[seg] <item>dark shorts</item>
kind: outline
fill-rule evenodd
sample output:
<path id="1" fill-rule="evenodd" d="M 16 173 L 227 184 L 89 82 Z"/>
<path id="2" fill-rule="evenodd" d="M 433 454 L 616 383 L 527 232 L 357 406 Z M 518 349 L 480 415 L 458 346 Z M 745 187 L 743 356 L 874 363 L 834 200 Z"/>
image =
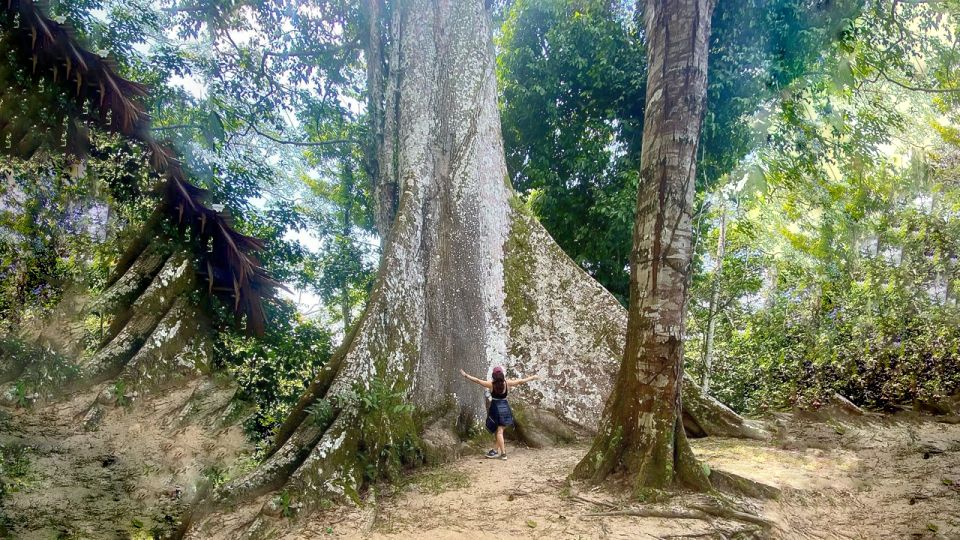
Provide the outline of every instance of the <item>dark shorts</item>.
<path id="1" fill-rule="evenodd" d="M 506 399 L 492 399 L 489 407 L 486 422 L 486 427 L 491 433 L 495 433 L 498 426 L 509 426 L 514 424 L 514 418 L 509 404 Z"/>

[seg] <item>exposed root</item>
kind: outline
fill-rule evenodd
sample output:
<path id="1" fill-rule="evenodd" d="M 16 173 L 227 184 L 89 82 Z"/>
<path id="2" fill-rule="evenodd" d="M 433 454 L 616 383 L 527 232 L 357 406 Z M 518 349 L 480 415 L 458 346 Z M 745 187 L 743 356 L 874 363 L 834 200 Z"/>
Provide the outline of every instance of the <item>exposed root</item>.
<path id="1" fill-rule="evenodd" d="M 30 355 L 11 361 L 2 378 L 23 382 L 34 392 L 47 387 L 37 398 L 56 399 L 106 383 L 97 401 L 101 404 L 125 404 L 147 391 L 165 387 L 180 379 L 206 370 L 211 351 L 209 344 L 209 324 L 186 296 L 195 286 L 195 278 L 190 259 L 183 253 L 169 254 L 169 247 L 150 244 L 132 261 L 127 271 L 116 278 L 111 286 L 92 301 L 66 296 L 54 317 L 35 335 L 25 337 L 50 350 L 71 349 L 60 356 Z M 76 345 L 89 338 L 81 321 L 91 315 L 111 320 L 98 349 L 86 358 L 82 358 L 83 350 Z M 62 320 L 68 314 L 71 321 Z"/>
<path id="2" fill-rule="evenodd" d="M 864 410 L 839 393 L 835 392 L 829 397 L 828 406 L 835 410 L 851 416 L 863 416 L 866 414 Z"/>
<path id="3" fill-rule="evenodd" d="M 571 495 L 570 499 L 575 501 L 600 507 L 604 507 L 612 509 L 617 508 L 615 504 L 604 501 L 601 501 L 587 498 L 580 495 L 574 494 L 576 495 Z"/>
<path id="4" fill-rule="evenodd" d="M 758 525 L 765 528 L 772 528 L 774 523 L 755 514 L 739 511 L 724 505 L 691 505 L 690 507 L 694 510 L 716 517 L 729 519 L 746 522 Z"/>
<path id="5" fill-rule="evenodd" d="M 190 261 L 185 257 L 176 256 L 169 259 L 144 292 L 138 298 L 132 314 L 123 326 L 110 341 L 102 346 L 93 357 L 83 364 L 77 384 L 95 384 L 118 376 L 129 362 L 134 358 L 171 310 L 181 295 L 192 289 L 194 278 Z"/>
<path id="6" fill-rule="evenodd" d="M 682 415 L 683 425 L 688 436 L 693 437 L 716 436 L 742 438 L 760 440 L 767 440 L 771 438 L 771 434 L 759 423 L 744 418 L 715 399 L 703 392 L 690 376 L 686 375 L 683 377 L 682 394 Z"/>
<path id="7" fill-rule="evenodd" d="M 582 515 L 584 517 L 597 517 L 626 516 L 656 518 L 679 519 L 692 519 L 712 521 L 714 515 L 696 509 L 692 510 L 671 510 L 649 509 L 625 509 L 623 510 L 615 510 L 604 512 L 587 513 Z"/>
<path id="8" fill-rule="evenodd" d="M 712 490 L 709 475 L 694 454 L 680 422 L 678 422 L 675 429 L 674 449 L 675 482 L 701 492 Z"/>
<path id="9" fill-rule="evenodd" d="M 679 519 L 692 519 L 712 522 L 714 518 L 719 518 L 745 522 L 760 526 L 766 529 L 774 527 L 773 523 L 757 515 L 739 511 L 723 506 L 699 505 L 690 505 L 688 509 L 670 509 L 636 508 L 586 513 L 581 517 L 601 517 L 624 516 L 652 518 Z"/>
<path id="10" fill-rule="evenodd" d="M 664 540 L 684 538 L 716 538 L 721 540 L 725 540 L 735 538 L 742 538 L 746 535 L 753 535 L 761 531 L 756 528 L 733 529 L 735 530 L 721 529 L 715 529 L 708 531 L 697 533 L 674 534 L 670 535 L 658 536 L 657 538 Z"/>
<path id="11" fill-rule="evenodd" d="M 710 476 L 710 480 L 713 487 L 721 491 L 739 495 L 761 499 L 779 499 L 781 495 L 781 490 L 774 486 L 754 481 L 745 477 L 728 472 L 715 469 L 711 469 Z"/>

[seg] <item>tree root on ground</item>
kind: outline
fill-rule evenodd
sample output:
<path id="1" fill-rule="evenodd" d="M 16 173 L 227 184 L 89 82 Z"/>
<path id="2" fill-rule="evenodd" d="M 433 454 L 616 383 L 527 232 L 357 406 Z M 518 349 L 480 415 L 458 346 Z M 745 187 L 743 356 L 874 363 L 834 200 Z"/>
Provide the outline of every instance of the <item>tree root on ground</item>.
<path id="1" fill-rule="evenodd" d="M 607 517 L 622 516 L 669 519 L 688 519 L 706 521 L 712 525 L 715 519 L 721 519 L 746 523 L 752 527 L 730 531 L 717 529 L 693 535 L 690 537 L 706 537 L 713 536 L 724 538 L 739 534 L 767 536 L 776 524 L 752 512 L 745 511 L 732 500 L 719 493 L 710 498 L 710 502 L 685 503 L 680 507 L 667 508 L 654 506 L 642 508 L 621 506 L 613 502 L 597 500 L 575 493 L 570 495 L 569 500 L 593 506 L 604 510 L 585 513 L 581 517 Z M 714 470 L 709 477 L 715 489 L 755 498 L 772 499 L 780 497 L 780 489 L 730 473 Z M 673 535 L 664 538 L 674 538 L 685 537 Z M 665 492 L 670 496 L 676 493 Z"/>
<path id="2" fill-rule="evenodd" d="M 725 505 L 689 505 L 689 509 L 630 508 L 597 512 L 584 513 L 580 517 L 615 517 L 619 516 L 670 519 L 688 519 L 706 521 L 712 523 L 717 518 L 748 523 L 759 526 L 759 529 L 753 528 L 735 531 L 735 533 L 755 533 L 766 532 L 774 528 L 774 523 L 755 514 L 736 510 Z M 697 536 L 706 536 L 723 532 L 717 529 L 716 531 L 701 533 Z M 597 504 L 597 501 L 590 501 L 591 504 Z M 678 537 L 674 535 L 666 538 Z"/>
<path id="3" fill-rule="evenodd" d="M 772 528 L 774 523 L 758 515 L 737 510 L 727 505 L 719 504 L 721 505 L 691 505 L 690 508 L 715 517 L 747 522 L 766 528 Z"/>
<path id="4" fill-rule="evenodd" d="M 657 536 L 658 539 L 663 540 L 686 538 L 716 538 L 723 540 L 738 538 L 753 538 L 756 534 L 761 532 L 759 529 L 752 527 L 737 529 L 715 529 L 708 531 L 697 533 L 674 534 L 661 536 Z"/>
<path id="5" fill-rule="evenodd" d="M 744 418 L 714 398 L 704 393 L 689 375 L 684 375 L 682 385 L 682 417 L 683 425 L 688 437 L 695 438 L 710 436 L 730 437 L 759 440 L 769 440 L 771 435 L 761 423 Z"/>
<path id="6" fill-rule="evenodd" d="M 760 499 L 778 499 L 781 494 L 781 490 L 774 486 L 760 482 L 755 481 L 745 477 L 721 470 L 712 469 L 710 475 L 710 481 L 714 488 L 720 491 Z"/>
<path id="7" fill-rule="evenodd" d="M 612 509 L 617 508 L 615 504 L 605 501 L 601 501 L 597 500 L 589 499 L 580 495 L 570 495 L 570 499 L 575 501 L 593 505 Z"/>
<path id="8" fill-rule="evenodd" d="M 603 512 L 595 512 L 583 514 L 582 517 L 600 517 L 623 516 L 658 518 L 677 519 L 685 519 L 712 520 L 713 515 L 697 510 L 672 510 L 650 509 L 625 509 L 621 510 L 614 510 Z"/>

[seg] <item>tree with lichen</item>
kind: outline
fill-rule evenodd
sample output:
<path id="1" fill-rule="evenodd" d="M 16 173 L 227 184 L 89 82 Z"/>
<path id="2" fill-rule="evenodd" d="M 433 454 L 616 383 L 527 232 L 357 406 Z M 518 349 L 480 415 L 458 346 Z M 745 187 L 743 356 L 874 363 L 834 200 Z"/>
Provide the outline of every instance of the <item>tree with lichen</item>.
<path id="1" fill-rule="evenodd" d="M 687 441 L 681 415 L 681 392 L 683 376 L 683 335 L 692 249 L 692 218 L 696 172 L 696 157 L 706 93 L 708 48 L 713 0 L 650 0 L 644 5 L 649 69 L 641 160 L 641 174 L 631 260 L 631 288 L 626 346 L 620 370 L 592 448 L 574 470 L 574 477 L 599 482 L 611 476 L 623 476 L 635 492 L 681 484 L 698 488 L 709 487 L 709 478 L 697 461 Z"/>
<path id="2" fill-rule="evenodd" d="M 533 441 L 549 440 L 559 423 L 534 421 L 547 413 L 592 428 L 608 387 L 607 378 L 622 350 L 625 315 L 616 300 L 563 253 L 512 190 L 507 177 L 500 126 L 490 16 L 483 2 L 434 2 L 426 0 L 387 3 L 371 0 L 365 4 L 370 143 L 368 153 L 376 225 L 385 241 L 380 268 L 366 308 L 336 354 L 323 369 L 280 429 L 265 460 L 256 470 L 221 487 L 184 518 L 184 534 L 194 538 L 210 534 L 231 520 L 221 513 L 274 491 L 283 497 L 270 499 L 249 526 L 251 535 L 265 534 L 276 525 L 277 504 L 308 510 L 331 498 L 356 497 L 371 480 L 393 473 L 397 466 L 451 455 L 459 450 L 459 437 L 476 431 L 485 415 L 485 401 L 458 376 L 459 370 L 486 373 L 494 366 L 543 376 L 523 393 L 531 413 L 520 432 Z M 701 395 L 690 426 L 704 433 L 752 434 L 737 416 Z"/>

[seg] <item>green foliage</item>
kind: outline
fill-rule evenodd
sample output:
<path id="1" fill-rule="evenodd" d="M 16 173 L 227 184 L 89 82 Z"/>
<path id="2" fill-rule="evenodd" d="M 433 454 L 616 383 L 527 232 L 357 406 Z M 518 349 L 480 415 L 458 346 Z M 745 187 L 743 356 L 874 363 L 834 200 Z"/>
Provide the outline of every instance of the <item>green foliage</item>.
<path id="1" fill-rule="evenodd" d="M 112 56 L 122 74 L 150 86 L 149 108 L 159 139 L 171 139 L 181 154 L 192 181 L 210 191 L 211 202 L 225 204 L 242 232 L 270 240 L 261 261 L 277 280 L 320 292 L 325 301 L 342 292 L 348 312 L 365 302 L 372 258 L 357 240 L 369 227 L 362 193 L 367 184 L 358 169 L 359 151 L 353 141 L 362 140 L 364 125 L 350 104 L 362 100 L 358 83 L 363 74 L 356 39 L 358 11 L 354 3 L 322 2 L 294 13 L 272 2 L 247 2 L 226 7 L 218 2 L 204 2 L 181 11 L 178 1 L 159 4 L 124 0 L 82 0 L 75 2 L 55 1 L 44 7 L 56 21 L 69 23 L 82 43 L 94 53 Z M 150 168 L 132 162 L 129 157 L 93 149 L 95 160 L 84 162 L 85 179 L 62 178 L 75 162 L 58 153 L 38 156 L 34 164 L 13 162 L 0 173 L 13 172 L 16 188 L 0 194 L 22 195 L 41 209 L 11 207 L 10 217 L 39 232 L 19 230 L 11 223 L 12 234 L 34 239 L 33 246 L 0 244 L 0 262 L 14 269 L 0 276 L 0 316 L 14 326 L 23 318 L 20 306 L 31 306 L 26 316 L 40 315 L 58 300 L 63 284 L 85 279 L 93 289 L 104 280 L 123 242 L 112 242 L 115 235 L 136 233 L 137 222 L 126 220 L 124 205 L 135 201 L 151 210 L 156 201 L 142 197 L 144 191 L 111 181 L 118 171 L 143 175 Z M 31 98 L 0 101 L 0 124 L 26 138 L 42 134 L 58 143 L 72 100 L 47 79 L 33 80 L 26 61 L 0 41 L 0 83 L 9 88 L 8 95 Z M 339 201 L 313 195 L 300 177 L 336 184 L 340 177 L 326 169 L 347 157 L 357 178 Z M 329 207 L 347 207 L 346 230 L 314 229 L 327 248 L 322 255 L 309 253 L 297 236 L 337 212 Z M 93 231 L 79 231 L 68 222 L 95 210 L 110 218 L 112 222 Z M 344 146 L 312 146 L 312 139 L 343 138 Z M 232 37 L 240 32 L 249 37 L 239 46 Z M 119 151 L 139 152 L 113 141 Z M 287 120 L 299 116 L 297 129 Z"/>
<path id="2" fill-rule="evenodd" d="M 126 394 L 126 383 L 122 380 L 117 380 L 114 384 L 111 392 L 113 396 L 115 404 L 122 407 L 130 404 L 130 398 Z"/>
<path id="3" fill-rule="evenodd" d="M 290 518 L 296 513 L 296 507 L 292 497 L 288 491 L 284 490 L 278 494 L 275 500 L 281 516 L 285 518 Z"/>
<path id="4" fill-rule="evenodd" d="M 364 305 L 373 283 L 375 264 L 379 248 L 372 243 L 373 223 L 370 190 L 371 184 L 361 166 L 362 156 L 357 148 L 348 148 L 335 153 L 326 160 L 311 156 L 311 161 L 326 172 L 317 176 L 305 175 L 303 181 L 310 191 L 310 198 L 316 202 L 311 206 L 321 211 L 306 211 L 306 218 L 312 234 L 321 241 L 319 248 L 306 258 L 301 285 L 317 294 L 327 307 L 331 322 L 341 322 L 344 333 L 348 332 L 354 313 Z M 345 128 L 356 131 L 356 126 Z"/>
<path id="5" fill-rule="evenodd" d="M 628 296 L 629 260 L 636 199 L 645 97 L 646 54 L 642 33 L 642 15 L 627 4 L 598 1 L 545 0 L 519 0 L 512 3 L 499 39 L 498 77 L 502 93 L 502 120 L 508 170 L 514 187 L 528 198 L 534 212 L 564 251 L 625 304 Z M 814 4 L 801 0 L 732 0 L 718 2 L 713 18 L 707 112 L 704 119 L 697 183 L 701 190 L 714 184 L 756 146 L 759 137 L 751 124 L 751 116 L 764 103 L 820 62 L 820 50 L 837 39 L 862 4 L 851 0 Z"/>
<path id="6" fill-rule="evenodd" d="M 87 121 L 90 104 L 78 112 L 71 95 L 45 78 L 35 79 L 20 56 L 11 46 L 6 34 L 0 34 L 0 85 L 7 89 L 0 101 L 0 156 L 0 175 L 4 180 L 0 187 L 0 332 L 6 333 L 25 321 L 44 316 L 59 300 L 64 289 L 75 283 L 95 289 L 102 286 L 127 237 L 152 209 L 153 204 L 142 196 L 158 180 L 150 175 L 143 149 L 95 128 Z M 85 132 L 89 141 L 81 148 L 69 148 L 78 155 L 64 154 L 63 149 L 70 131 Z M 70 111 L 81 116 L 73 120 L 67 118 Z"/>
<path id="7" fill-rule="evenodd" d="M 755 411 L 820 403 L 835 390 L 860 405 L 884 409 L 919 400 L 934 400 L 960 392 L 960 345 L 957 255 L 960 251 L 956 150 L 946 130 L 930 130 L 943 101 L 928 92 L 905 92 L 904 84 L 918 87 L 929 84 L 899 61 L 880 62 L 876 51 L 892 45 L 913 58 L 936 59 L 932 36 L 949 36 L 953 27 L 930 25 L 942 18 L 913 9 L 892 11 L 877 3 L 855 20 L 843 38 L 822 57 L 823 72 L 808 74 L 769 122 L 767 143 L 722 192 L 710 196 L 729 198 L 734 210 L 723 267 L 712 392 L 738 410 Z M 712 254 L 703 253 L 703 273 L 693 282 L 688 357 L 694 370 L 701 369 L 700 347 L 707 324 L 707 300 L 717 264 Z"/>
<path id="8" fill-rule="evenodd" d="M 269 306 L 266 334 L 260 338 L 253 338 L 229 327 L 218 333 L 215 347 L 220 365 L 228 370 L 240 386 L 240 397 L 256 404 L 256 411 L 246 421 L 247 430 L 257 439 L 263 441 L 269 439 L 319 370 L 329 359 L 331 352 L 331 334 L 315 321 L 302 318 L 290 302 L 279 302 Z M 228 310 L 223 308 L 224 316 Z"/>
<path id="9" fill-rule="evenodd" d="M 645 51 L 628 15 L 601 1 L 569 2 L 562 0 L 521 0 L 512 4 L 499 39 L 498 78 L 502 93 L 502 123 L 508 170 L 514 187 L 529 198 L 529 205 L 564 250 L 623 301 L 626 297 L 630 235 L 638 176 L 633 157 L 638 154 L 645 92 Z"/>
<path id="10" fill-rule="evenodd" d="M 223 467 L 216 465 L 212 465 L 205 468 L 202 472 L 202 474 L 209 483 L 211 489 L 216 490 L 226 482 L 227 478 L 227 472 Z"/>
<path id="11" fill-rule="evenodd" d="M 374 258 L 363 239 L 371 229 L 362 156 L 353 141 L 363 139 L 364 124 L 345 101 L 359 99 L 355 5 L 323 2 L 319 9 L 293 13 L 271 2 L 252 2 L 225 8 L 220 2 L 202 2 L 189 10 L 168 9 L 171 5 L 121 0 L 82 0 L 75 2 L 54 1 L 47 7 L 55 20 L 69 22 L 90 51 L 116 58 L 121 74 L 151 86 L 149 106 L 158 139 L 169 139 L 179 150 L 192 181 L 209 190 L 209 201 L 226 205 L 240 231 L 268 241 L 259 259 L 274 278 L 338 303 L 344 321 L 365 302 Z M 91 133 L 91 144 L 82 161 L 59 152 L 38 152 L 29 159 L 5 158 L 0 167 L 0 253 L 0 333 L 16 333 L 52 311 L 66 288 L 78 282 L 94 293 L 100 290 L 120 254 L 156 203 L 149 189 L 157 184 L 140 148 L 84 125 Z M 239 334 L 243 324 L 216 302 L 205 302 L 199 290 L 194 299 L 212 308 L 217 329 L 217 361 L 238 379 L 243 397 L 257 406 L 247 425 L 258 440 L 268 437 L 330 354 L 331 334 L 316 321 L 306 320 L 287 302 L 268 306 L 268 334 L 258 341 Z M 54 147 L 73 102 L 46 79 L 35 80 L 26 64 L 0 40 L 0 83 L 21 99 L 0 101 L 0 119 L 17 118 L 36 133 L 52 133 L 47 149 Z M 60 363 L 33 362 L 47 371 L 28 372 L 13 386 L 16 400 L 29 405 L 46 380 L 63 380 L 70 373 L 46 373 Z M 300 239 L 309 228 L 323 246 L 319 254 L 306 248 Z M 345 146 L 311 146 L 314 139 L 344 138 Z M 237 31 L 251 36 L 241 47 L 231 41 Z M 123 388 L 113 389 L 119 405 L 126 401 Z M 287 119 L 300 116 L 296 129 Z M 240 12 L 249 9 L 257 13 L 251 18 Z M 342 49 L 325 49 L 337 43 L 345 45 Z M 322 95 L 307 88 L 322 88 Z"/>
<path id="12" fill-rule="evenodd" d="M 393 385 L 381 376 L 375 376 L 366 387 L 358 385 L 354 388 L 358 410 L 361 438 L 358 451 L 365 482 L 371 482 L 382 479 L 398 480 L 404 468 L 423 461 L 423 454 L 419 441 L 420 426 L 415 415 L 415 407 L 408 399 L 406 390 Z"/>
<path id="13" fill-rule="evenodd" d="M 33 478 L 31 463 L 31 448 L 17 444 L 8 444 L 0 446 L 0 503 L 7 494 L 16 492 L 24 488 Z"/>
<path id="14" fill-rule="evenodd" d="M 334 417 L 334 408 L 328 399 L 320 399 L 308 407 L 306 410 L 310 422 L 317 426 L 328 426 Z"/>
<path id="15" fill-rule="evenodd" d="M 960 314 L 955 297 L 958 275 L 955 254 L 960 252 L 960 222 L 947 211 L 920 210 L 914 205 L 926 189 L 906 188 L 910 183 L 901 178 L 900 189 L 885 193 L 876 189 L 890 186 L 889 179 L 873 186 L 859 185 L 858 205 L 831 204 L 832 208 L 817 207 L 814 228 L 778 223 L 777 203 L 786 202 L 788 216 L 797 193 L 769 194 L 758 212 L 740 217 L 752 234 L 730 239 L 732 251 L 725 260 L 722 291 L 724 310 L 718 322 L 714 379 L 716 396 L 740 410 L 757 410 L 818 403 L 835 390 L 859 404 L 882 408 L 919 399 L 930 400 L 960 392 L 960 332 L 954 323 Z M 695 287 L 693 309 L 695 344 L 705 326 L 704 291 Z M 699 347 L 687 346 L 692 366 L 699 367 Z M 954 188 L 941 192 L 945 201 L 957 196 Z M 931 190 L 935 193 L 945 188 L 941 185 Z"/>

